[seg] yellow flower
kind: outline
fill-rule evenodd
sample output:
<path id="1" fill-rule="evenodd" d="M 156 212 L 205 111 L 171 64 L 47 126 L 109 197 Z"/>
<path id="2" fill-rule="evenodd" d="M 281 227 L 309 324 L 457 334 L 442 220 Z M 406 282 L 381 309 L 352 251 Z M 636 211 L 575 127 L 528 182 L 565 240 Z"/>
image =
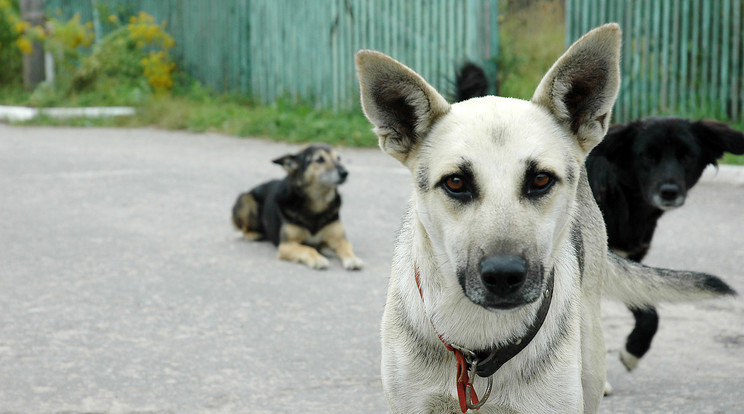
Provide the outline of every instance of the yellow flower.
<path id="1" fill-rule="evenodd" d="M 43 27 L 41 26 L 36 26 L 34 29 L 34 34 L 38 39 L 42 41 L 46 39 L 47 36 L 45 31 Z"/>
<path id="2" fill-rule="evenodd" d="M 17 47 L 20 49 L 22 53 L 26 54 L 30 54 L 33 50 L 31 42 L 26 38 L 22 37 L 18 39 L 17 38 L 16 43 Z"/>
<path id="3" fill-rule="evenodd" d="M 14 26 L 14 31 L 19 34 L 23 33 L 29 25 L 30 24 L 24 21 L 18 21 Z"/>
<path id="4" fill-rule="evenodd" d="M 119 22 L 119 20 L 118 16 L 114 15 L 109 15 L 108 17 L 108 21 L 113 24 L 115 24 Z"/>

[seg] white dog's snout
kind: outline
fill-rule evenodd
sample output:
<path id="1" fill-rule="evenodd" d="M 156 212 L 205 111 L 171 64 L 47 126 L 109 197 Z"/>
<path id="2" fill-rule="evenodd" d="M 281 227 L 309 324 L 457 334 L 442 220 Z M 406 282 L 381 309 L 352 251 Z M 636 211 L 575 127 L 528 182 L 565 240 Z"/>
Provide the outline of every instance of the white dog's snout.
<path id="1" fill-rule="evenodd" d="M 516 293 L 524 284 L 527 274 L 527 263 L 523 257 L 512 255 L 498 255 L 489 257 L 481 261 L 479 266 L 480 270 L 481 279 L 485 288 L 494 295 L 501 297 L 505 297 Z"/>

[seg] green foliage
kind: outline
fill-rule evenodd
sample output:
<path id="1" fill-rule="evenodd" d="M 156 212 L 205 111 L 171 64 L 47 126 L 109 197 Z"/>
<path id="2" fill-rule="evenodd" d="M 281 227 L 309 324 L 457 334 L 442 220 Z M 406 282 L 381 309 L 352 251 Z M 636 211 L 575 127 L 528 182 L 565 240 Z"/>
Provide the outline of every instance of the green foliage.
<path id="1" fill-rule="evenodd" d="M 151 94 L 169 93 L 174 84 L 175 65 L 172 61 L 169 52 L 176 42 L 166 31 L 165 23 L 157 24 L 151 15 L 142 12 L 130 18 L 127 24 L 120 24 L 118 17 L 111 15 L 108 20 L 113 30 L 95 45 L 91 22 L 82 23 L 78 13 L 67 21 L 49 18 L 49 32 L 25 29 L 34 40 L 40 40 L 55 59 L 55 79 L 53 83 L 45 82 L 38 86 L 28 100 L 31 105 L 40 106 L 136 105 L 140 105 Z M 17 49 L 24 49 L 19 45 Z"/>
<path id="2" fill-rule="evenodd" d="M 19 19 L 18 14 L 18 2 L 9 0 L 0 0 L 0 68 L 0 85 L 20 84 L 22 81 L 22 56 L 20 48 L 15 45 L 19 37 L 15 23 Z"/>
<path id="3" fill-rule="evenodd" d="M 726 153 L 723 158 L 718 162 L 721 164 L 740 165 L 744 166 L 744 155 L 736 155 L 728 153 Z"/>
<path id="4" fill-rule="evenodd" d="M 500 49 L 498 62 L 499 68 L 499 95 L 524 99 L 529 99 L 543 76 L 565 49 L 564 42 L 565 27 L 563 3 L 555 0 L 537 0 L 528 3 L 512 0 L 503 2 L 499 18 Z"/>
<path id="5" fill-rule="evenodd" d="M 138 115 L 143 123 L 171 129 L 185 129 L 196 132 L 217 132 L 241 136 L 263 137 L 293 142 L 326 142 L 333 145 L 356 146 L 372 146 L 377 142 L 369 123 L 359 110 L 345 113 L 337 113 L 316 109 L 308 105 L 287 100 L 282 100 L 272 105 L 255 105 L 227 95 L 200 97 L 162 97 L 151 100 Z"/>
<path id="6" fill-rule="evenodd" d="M 81 24 L 80 14 L 75 14 L 71 19 L 65 22 L 54 18 L 49 19 L 48 23 L 51 28 L 49 33 L 45 35 L 42 39 L 46 51 L 50 52 L 54 56 L 57 75 L 61 80 L 69 81 L 80 64 L 84 57 L 87 50 L 92 44 L 94 40 L 94 36 L 92 32 L 92 23 Z"/>
<path id="7" fill-rule="evenodd" d="M 340 113 L 317 109 L 310 105 L 286 99 L 271 105 L 256 104 L 254 100 L 242 95 L 214 94 L 196 82 L 190 81 L 186 83 L 175 83 L 173 95 L 149 95 L 141 98 L 136 116 L 94 119 L 79 118 L 61 119 L 43 117 L 24 123 L 34 125 L 101 126 L 116 127 L 141 127 L 146 126 L 159 128 L 221 133 L 242 136 L 261 137 L 298 143 L 321 142 L 344 146 L 375 146 L 378 140 L 371 131 L 371 126 L 359 109 L 352 111 Z M 0 103 L 22 104 L 27 98 L 22 90 L 0 88 Z M 102 94 L 77 96 L 78 102 L 94 106 L 102 106 Z"/>
<path id="8" fill-rule="evenodd" d="M 28 105 L 29 93 L 23 87 L 22 82 L 18 82 L 0 83 L 0 105 Z"/>

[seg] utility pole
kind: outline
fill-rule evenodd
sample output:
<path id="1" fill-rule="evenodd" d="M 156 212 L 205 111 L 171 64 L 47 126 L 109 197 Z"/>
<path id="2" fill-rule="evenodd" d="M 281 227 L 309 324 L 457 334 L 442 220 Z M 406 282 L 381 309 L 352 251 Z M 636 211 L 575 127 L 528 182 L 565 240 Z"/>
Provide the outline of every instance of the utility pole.
<path id="1" fill-rule="evenodd" d="M 23 76 L 24 86 L 28 89 L 32 89 L 45 79 L 44 54 L 43 48 L 40 42 L 34 41 L 32 46 L 32 52 L 29 54 L 23 54 Z M 43 26 L 45 21 L 44 0 L 20 0 L 20 6 L 22 19 L 34 26 Z"/>

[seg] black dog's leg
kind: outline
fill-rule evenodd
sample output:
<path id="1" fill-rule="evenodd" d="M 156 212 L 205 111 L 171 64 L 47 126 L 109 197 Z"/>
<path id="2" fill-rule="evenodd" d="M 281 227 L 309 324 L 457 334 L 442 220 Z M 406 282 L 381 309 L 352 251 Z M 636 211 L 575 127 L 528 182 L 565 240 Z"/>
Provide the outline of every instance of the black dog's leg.
<path id="1" fill-rule="evenodd" d="M 659 318 L 655 308 L 637 309 L 629 307 L 635 319 L 635 325 L 633 330 L 628 337 L 626 342 L 625 349 L 621 353 L 620 358 L 622 362 L 629 371 L 633 370 L 637 365 L 640 359 L 650 348 L 653 337 L 657 331 Z"/>

